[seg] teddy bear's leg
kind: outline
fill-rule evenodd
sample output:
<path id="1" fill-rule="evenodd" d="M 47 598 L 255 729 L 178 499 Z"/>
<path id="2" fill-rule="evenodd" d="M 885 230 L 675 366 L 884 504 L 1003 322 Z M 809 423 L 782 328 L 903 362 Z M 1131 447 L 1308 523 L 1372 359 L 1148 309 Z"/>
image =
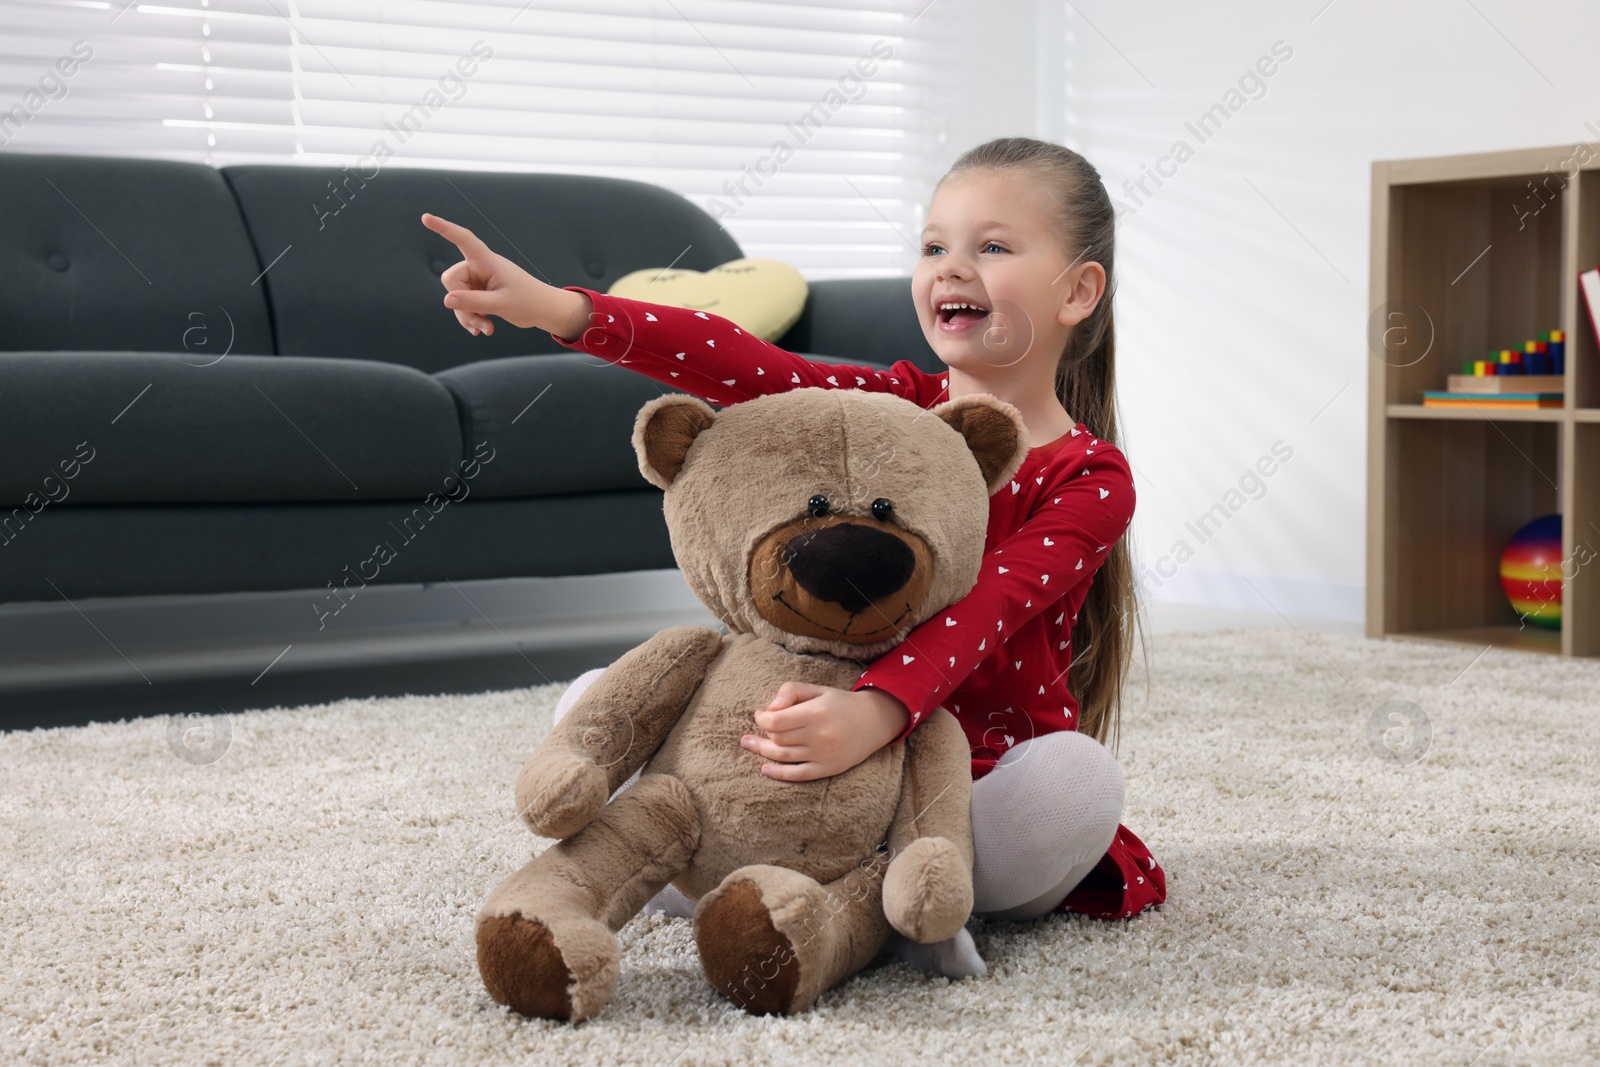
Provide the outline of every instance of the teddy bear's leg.
<path id="1" fill-rule="evenodd" d="M 948 710 L 940 706 L 929 715 L 908 740 L 900 801 L 887 839 L 893 858 L 885 875 L 883 905 L 888 920 L 899 933 L 916 942 L 930 944 L 958 937 L 971 912 L 973 851 L 971 815 L 970 749 L 962 727 Z"/>
<path id="2" fill-rule="evenodd" d="M 525 1015 L 576 1020 L 592 1015 L 608 1001 L 618 973 L 619 951 L 614 935 L 660 888 L 686 868 L 699 841 L 699 819 L 688 790 L 674 777 L 649 773 L 615 799 L 582 831 L 547 848 L 494 890 L 476 918 L 475 932 L 480 973 L 491 998 Z"/>
<path id="3" fill-rule="evenodd" d="M 697 904 L 693 921 L 704 972 L 719 992 L 752 1014 L 795 1013 L 808 1009 L 822 993 L 862 969 L 885 942 L 890 931 L 880 900 L 886 863 L 880 853 L 826 886 L 790 868 L 754 864 L 732 872 Z"/>

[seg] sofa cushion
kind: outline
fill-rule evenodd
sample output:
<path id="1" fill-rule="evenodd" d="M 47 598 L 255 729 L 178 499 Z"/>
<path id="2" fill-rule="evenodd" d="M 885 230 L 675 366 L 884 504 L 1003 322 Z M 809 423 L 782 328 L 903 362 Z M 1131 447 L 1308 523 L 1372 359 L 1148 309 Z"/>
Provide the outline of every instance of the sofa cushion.
<path id="1" fill-rule="evenodd" d="M 491 441 L 497 456 L 473 481 L 473 494 L 484 498 L 524 496 L 652 488 L 640 473 L 631 438 L 636 417 L 645 403 L 664 393 L 682 393 L 649 377 L 590 355 L 566 350 L 562 353 L 478 362 L 440 372 L 434 377 L 453 393 L 462 414 L 462 436 L 466 442 Z M 889 364 L 864 360 L 860 363 L 888 370 Z M 812 362 L 830 363 L 818 356 L 799 354 Z"/>
<path id="2" fill-rule="evenodd" d="M 477 489 L 465 501 L 426 506 L 418 501 L 333 501 L 316 504 L 109 504 L 97 507 L 46 507 L 0 548 L 0 602 L 44 600 L 305 589 L 307 625 L 313 630 L 337 628 L 359 620 L 368 609 L 328 620 L 367 583 L 470 581 L 492 577 L 550 577 L 675 568 L 659 489 L 646 485 L 646 491 L 571 494 L 513 501 L 476 501 Z M 461 609 L 477 619 L 466 600 Z"/>
<path id="3" fill-rule="evenodd" d="M 312 631 L 371 624 L 371 604 L 341 616 L 342 605 L 358 597 L 363 585 L 595 574 L 676 567 L 658 490 L 477 501 L 470 481 L 471 497 L 430 507 L 417 500 L 368 502 L 181 504 L 46 508 L 13 532 L 0 552 L 0 603 L 120 596 L 201 594 L 294 589 L 307 590 L 304 620 Z M 467 601 L 461 609 L 477 620 Z"/>
<path id="4" fill-rule="evenodd" d="M 216 169 L 205 164 L 134 158 L 8 152 L 0 156 L 0 200 L 6 221 L 0 228 L 0 351 L 99 350 L 185 352 L 197 363 L 227 353 L 269 355 L 275 352 L 262 285 L 253 283 L 262 270 L 231 190 Z"/>
<path id="5" fill-rule="evenodd" d="M 126 352 L 0 352 L 0 503 L 7 507 L 123 503 L 420 499 L 430 492 L 445 493 L 464 455 L 456 409 L 448 391 L 431 377 L 409 368 L 367 362 L 235 355 L 202 367 L 177 354 Z"/>
<path id="6" fill-rule="evenodd" d="M 653 488 L 640 474 L 631 442 L 633 423 L 640 408 L 651 399 L 673 389 L 596 357 L 568 350 L 559 354 L 526 356 L 476 362 L 436 373 L 433 377 L 454 395 L 461 417 L 461 436 L 467 441 L 492 440 L 496 458 L 474 479 L 473 494 L 481 498 L 511 497 Z"/>
<path id="7" fill-rule="evenodd" d="M 265 261 L 275 261 L 263 280 L 269 291 L 280 354 L 389 361 L 431 372 L 483 359 L 565 351 L 543 330 L 520 330 L 499 319 L 492 335 L 473 337 L 444 305 L 440 273 L 462 258 L 456 246 L 423 226 L 420 216 L 427 211 L 470 228 L 495 251 L 551 285 L 583 284 L 602 291 L 629 271 L 666 264 L 705 270 L 743 255 L 735 241 L 709 215 L 681 195 L 649 183 L 595 176 L 409 168 L 392 164 L 384 169 L 249 165 L 223 167 Z"/>

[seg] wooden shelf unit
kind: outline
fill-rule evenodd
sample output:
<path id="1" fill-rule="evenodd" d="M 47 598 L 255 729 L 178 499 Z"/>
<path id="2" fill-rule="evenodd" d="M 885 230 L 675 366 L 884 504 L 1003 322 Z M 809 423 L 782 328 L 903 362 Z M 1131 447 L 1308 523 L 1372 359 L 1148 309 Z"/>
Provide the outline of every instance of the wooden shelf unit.
<path id="1" fill-rule="evenodd" d="M 1600 656 L 1600 354 L 1578 284 L 1578 273 L 1600 264 L 1600 145 L 1549 148 L 1374 162 L 1372 169 L 1371 262 L 1366 635 L 1399 635 L 1578 656 Z M 1566 333 L 1565 402 L 1562 409 L 1424 408 L 1422 391 L 1447 389 L 1447 376 L 1491 349 L 1513 347 L 1551 327 Z M 1498 580 L 1498 556 L 1521 525 L 1551 511 L 1562 514 L 1562 627 L 1559 634 L 1522 621 L 1506 602 Z"/>

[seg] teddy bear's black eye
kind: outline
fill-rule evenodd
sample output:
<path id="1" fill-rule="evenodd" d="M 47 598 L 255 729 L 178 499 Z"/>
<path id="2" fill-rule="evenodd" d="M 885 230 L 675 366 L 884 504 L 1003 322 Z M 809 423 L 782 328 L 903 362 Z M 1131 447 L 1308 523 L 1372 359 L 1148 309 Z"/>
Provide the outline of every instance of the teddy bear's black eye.
<path id="1" fill-rule="evenodd" d="M 893 507 L 892 502 L 885 498 L 879 498 L 873 502 L 872 508 L 873 516 L 881 521 L 886 521 L 893 515 Z"/>
<path id="2" fill-rule="evenodd" d="M 829 512 L 829 505 L 828 498 L 824 495 L 819 493 L 812 496 L 808 503 L 808 508 L 811 514 L 815 517 L 825 517 Z"/>

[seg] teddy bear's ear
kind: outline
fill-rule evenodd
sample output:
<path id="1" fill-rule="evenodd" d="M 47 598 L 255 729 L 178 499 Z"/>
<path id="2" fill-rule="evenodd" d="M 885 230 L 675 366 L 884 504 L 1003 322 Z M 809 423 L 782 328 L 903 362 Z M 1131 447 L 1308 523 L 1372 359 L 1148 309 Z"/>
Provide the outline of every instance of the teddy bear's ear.
<path id="1" fill-rule="evenodd" d="M 655 398 L 645 404 L 637 414 L 632 440 L 643 478 L 665 491 L 678 476 L 688 451 L 697 436 L 714 422 L 717 414 L 708 404 L 698 398 L 684 394 L 668 393 Z"/>
<path id="2" fill-rule="evenodd" d="M 1012 404 L 986 393 L 976 393 L 953 399 L 931 410 L 964 437 L 982 472 L 988 491 L 991 495 L 1007 482 L 1027 458 L 1029 438 L 1020 411 Z"/>

